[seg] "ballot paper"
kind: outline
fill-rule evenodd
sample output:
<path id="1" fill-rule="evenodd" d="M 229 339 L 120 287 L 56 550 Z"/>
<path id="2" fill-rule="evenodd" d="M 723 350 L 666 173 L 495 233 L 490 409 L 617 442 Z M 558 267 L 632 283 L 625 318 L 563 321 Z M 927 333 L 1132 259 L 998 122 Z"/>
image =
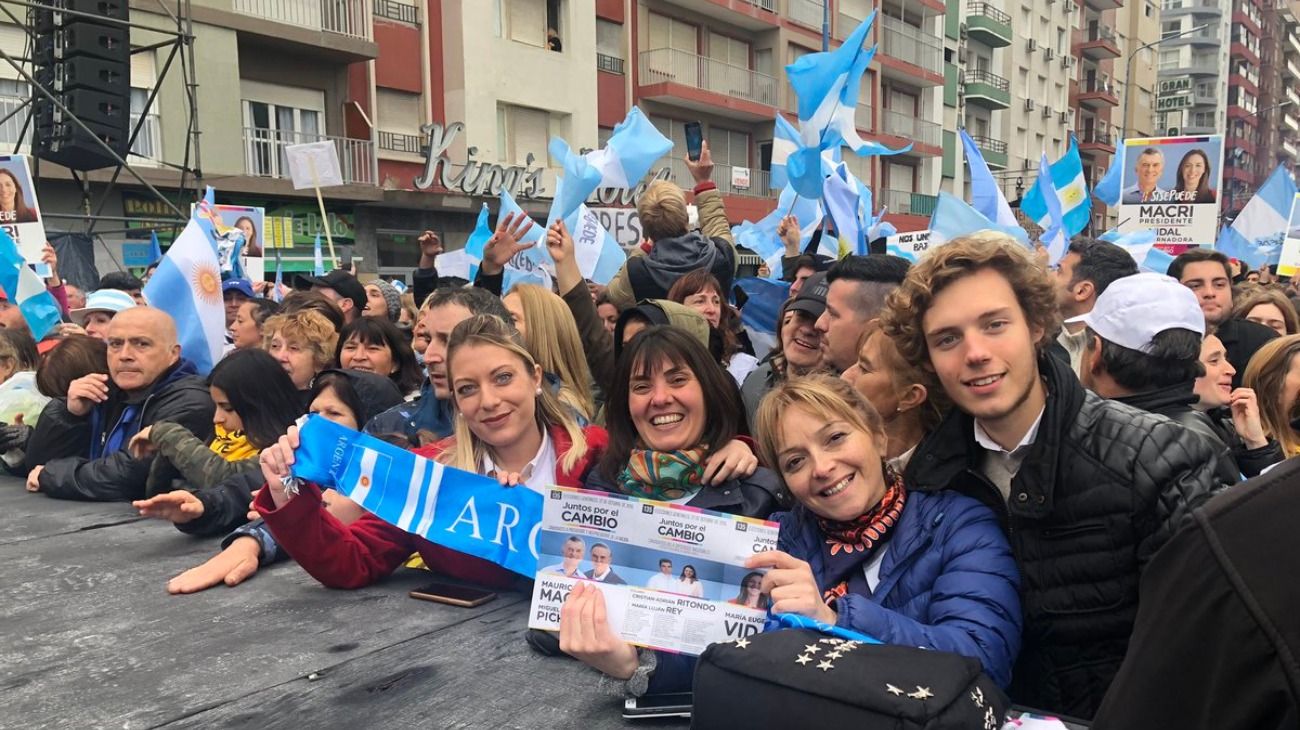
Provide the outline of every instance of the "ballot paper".
<path id="1" fill-rule="evenodd" d="M 561 608 L 571 589 L 581 580 L 600 587 L 606 606 L 607 620 L 614 633 L 634 645 L 698 656 L 709 644 L 745 638 L 761 631 L 767 614 L 768 597 L 760 592 L 761 572 L 744 568 L 748 556 L 775 548 L 779 529 L 775 522 L 746 518 L 673 504 L 585 490 L 554 488 L 545 497 L 538 541 L 539 568 L 534 585 L 529 626 L 536 629 L 559 630 Z"/>

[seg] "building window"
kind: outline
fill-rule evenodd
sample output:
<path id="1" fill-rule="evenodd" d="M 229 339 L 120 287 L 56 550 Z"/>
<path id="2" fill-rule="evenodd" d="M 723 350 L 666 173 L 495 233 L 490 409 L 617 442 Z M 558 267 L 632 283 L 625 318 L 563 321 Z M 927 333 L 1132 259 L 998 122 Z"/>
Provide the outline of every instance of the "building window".
<path id="1" fill-rule="evenodd" d="M 548 143 L 550 136 L 550 116 L 547 111 L 509 104 L 499 104 L 497 108 L 499 161 L 507 165 L 529 165 L 528 155 L 533 155 L 532 165 L 549 166 Z"/>
<path id="2" fill-rule="evenodd" d="M 496 15 L 495 22 L 498 35 L 514 41 L 559 52 L 563 50 L 562 36 L 563 0 L 496 0 Z"/>
<path id="3" fill-rule="evenodd" d="M 284 177 L 288 175 L 287 160 L 282 148 L 294 144 L 319 141 L 325 136 L 323 91 L 243 80 L 241 84 L 246 165 L 247 174 L 259 176 Z"/>
<path id="4" fill-rule="evenodd" d="M 419 154 L 423 145 L 423 136 L 421 129 L 424 119 L 422 111 L 422 96 L 417 93 L 411 93 L 385 88 L 378 88 L 376 96 L 377 126 L 376 142 L 379 149 L 402 153 Z"/>
<path id="5" fill-rule="evenodd" d="M 596 19 L 597 65 L 598 70 L 620 74 L 624 73 L 625 52 L 624 47 L 624 26 L 619 24 L 601 19 Z"/>

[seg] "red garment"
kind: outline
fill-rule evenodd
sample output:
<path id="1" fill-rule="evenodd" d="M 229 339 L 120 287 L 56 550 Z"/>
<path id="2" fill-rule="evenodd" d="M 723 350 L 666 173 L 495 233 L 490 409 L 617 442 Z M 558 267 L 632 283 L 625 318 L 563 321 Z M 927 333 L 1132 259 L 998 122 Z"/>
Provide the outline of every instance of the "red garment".
<path id="1" fill-rule="evenodd" d="M 508 588 L 519 579 L 518 575 L 488 561 L 439 546 L 387 523 L 368 513 L 346 526 L 322 507 L 320 486 L 304 482 L 299 495 L 277 510 L 268 489 L 262 489 L 254 504 L 282 549 L 317 580 L 328 587 L 354 589 L 369 585 L 391 574 L 414 552 L 418 552 L 431 571 L 489 587 Z M 599 459 L 608 442 L 604 428 L 590 426 L 584 429 L 589 450 L 570 472 L 557 465 L 555 481 L 558 486 L 582 487 L 585 474 Z M 550 435 L 559 462 L 572 445 L 567 433 L 562 428 L 551 428 Z M 452 445 L 453 438 L 412 450 L 421 456 L 434 458 Z"/>

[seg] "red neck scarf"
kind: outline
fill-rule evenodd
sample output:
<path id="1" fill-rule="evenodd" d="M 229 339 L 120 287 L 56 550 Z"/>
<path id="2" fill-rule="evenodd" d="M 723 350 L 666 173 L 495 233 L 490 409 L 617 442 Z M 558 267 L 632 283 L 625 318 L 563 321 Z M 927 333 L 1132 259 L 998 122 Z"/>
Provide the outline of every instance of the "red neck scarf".
<path id="1" fill-rule="evenodd" d="M 842 522 L 817 517 L 819 528 L 826 538 L 823 547 L 827 564 L 827 582 L 831 587 L 825 590 L 826 598 L 833 599 L 843 595 L 851 589 L 850 585 L 862 572 L 860 566 L 869 561 L 876 548 L 888 540 L 891 530 L 897 523 L 906 504 L 906 490 L 901 477 L 886 464 L 882 468 L 887 490 L 878 504 L 854 520 Z"/>

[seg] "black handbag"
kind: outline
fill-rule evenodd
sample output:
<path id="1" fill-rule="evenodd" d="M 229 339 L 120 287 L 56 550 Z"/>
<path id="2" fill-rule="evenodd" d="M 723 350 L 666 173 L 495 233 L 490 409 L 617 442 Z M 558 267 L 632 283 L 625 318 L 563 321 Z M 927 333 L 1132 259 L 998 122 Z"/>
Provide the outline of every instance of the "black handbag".
<path id="1" fill-rule="evenodd" d="M 802 727 L 906 730 L 1000 730 L 1010 704 L 1003 692 L 983 671 L 978 660 L 954 654 L 902 646 L 878 645 L 836 638 L 808 629 L 785 629 L 763 633 L 740 641 L 711 645 L 700 657 L 695 674 L 692 728 L 779 728 L 783 730 Z"/>

